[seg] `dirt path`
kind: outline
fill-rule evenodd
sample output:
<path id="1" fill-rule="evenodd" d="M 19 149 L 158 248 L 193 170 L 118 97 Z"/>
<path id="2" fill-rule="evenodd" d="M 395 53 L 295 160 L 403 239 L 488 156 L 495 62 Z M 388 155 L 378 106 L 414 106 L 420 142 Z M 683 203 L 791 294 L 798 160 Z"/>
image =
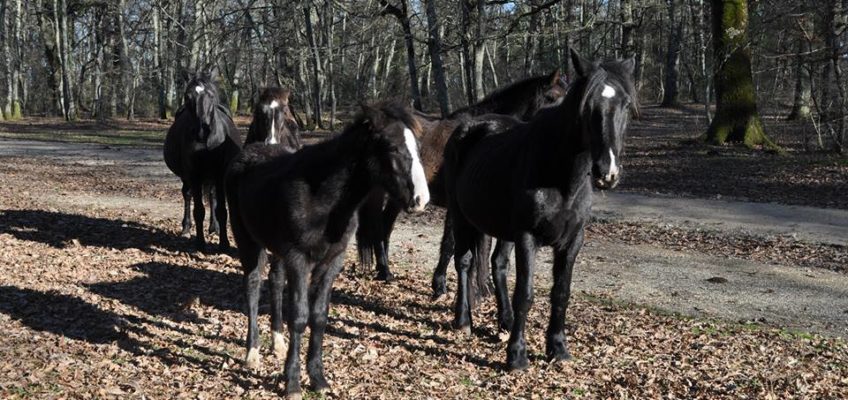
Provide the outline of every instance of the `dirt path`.
<path id="1" fill-rule="evenodd" d="M 606 296 L 622 301 L 700 317 L 706 316 L 735 321 L 751 321 L 795 329 L 848 337 L 848 275 L 822 270 L 760 263 L 730 258 L 709 256 L 693 251 L 671 251 L 653 246 L 620 244 L 600 239 L 586 244 L 575 272 L 574 290 L 596 296 Z M 848 211 L 770 204 L 648 196 L 623 193 L 610 193 L 596 198 L 596 214 L 603 218 L 689 226 L 725 232 L 744 232 L 759 235 L 792 235 L 803 241 L 843 245 L 848 244 Z M 47 162 L 80 165 L 108 165 L 123 169 L 131 176 L 158 182 L 174 180 L 161 161 L 160 148 L 127 148 L 27 141 L 1 140 L 0 157 L 25 155 L 43 159 Z M 113 208 L 159 216 L 176 220 L 180 211 L 177 193 L 172 200 L 140 199 L 126 196 L 57 192 L 46 194 L 45 200 L 60 206 L 73 205 L 80 208 Z M 402 218 L 394 237 L 394 263 L 404 263 L 410 256 L 435 261 L 441 232 L 439 211 L 433 211 L 423 218 Z M 542 253 L 540 279 L 548 278 L 549 254 Z"/>

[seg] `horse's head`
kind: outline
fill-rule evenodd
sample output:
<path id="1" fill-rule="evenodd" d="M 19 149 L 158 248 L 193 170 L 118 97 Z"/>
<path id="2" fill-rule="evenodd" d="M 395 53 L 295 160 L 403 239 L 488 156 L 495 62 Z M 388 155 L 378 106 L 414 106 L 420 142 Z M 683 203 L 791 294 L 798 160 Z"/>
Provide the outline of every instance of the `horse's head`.
<path id="1" fill-rule="evenodd" d="M 612 189 L 617 185 L 622 174 L 621 157 L 627 128 L 631 111 L 637 114 L 638 110 L 635 87 L 633 83 L 634 59 L 610 61 L 601 63 L 588 61 L 572 50 L 571 55 L 576 74 L 574 89 L 580 91 L 579 112 L 584 144 L 588 145 L 591 150 L 592 164 L 591 172 L 593 185 L 600 189 Z"/>
<path id="2" fill-rule="evenodd" d="M 540 82 L 541 85 L 537 93 L 536 100 L 520 119 L 528 120 L 534 116 L 540 109 L 551 107 L 558 105 L 562 102 L 568 90 L 565 77 L 558 68 Z"/>
<path id="3" fill-rule="evenodd" d="M 290 91 L 279 88 L 266 88 L 261 93 L 258 101 L 254 107 L 253 120 L 251 129 L 254 129 L 259 138 L 263 138 L 266 144 L 284 143 L 294 149 L 299 149 L 301 145 L 298 135 L 298 126 L 289 105 Z"/>
<path id="4" fill-rule="evenodd" d="M 200 126 L 197 140 L 209 144 L 218 144 L 223 141 L 223 137 L 218 138 L 218 132 L 212 132 L 212 128 L 214 124 L 215 110 L 219 103 L 218 91 L 212 77 L 206 73 L 199 73 L 189 80 L 184 93 L 184 104 L 187 110 L 193 114 L 199 122 Z M 215 147 L 211 145 L 208 147 Z"/>
<path id="5" fill-rule="evenodd" d="M 419 155 L 418 143 L 416 137 L 421 128 L 408 108 L 388 102 L 375 106 L 363 105 L 361 114 L 357 121 L 363 129 L 363 135 L 368 144 L 368 170 L 373 179 L 386 190 L 388 194 L 406 207 L 408 211 L 422 211 L 430 199 L 429 189 Z"/>

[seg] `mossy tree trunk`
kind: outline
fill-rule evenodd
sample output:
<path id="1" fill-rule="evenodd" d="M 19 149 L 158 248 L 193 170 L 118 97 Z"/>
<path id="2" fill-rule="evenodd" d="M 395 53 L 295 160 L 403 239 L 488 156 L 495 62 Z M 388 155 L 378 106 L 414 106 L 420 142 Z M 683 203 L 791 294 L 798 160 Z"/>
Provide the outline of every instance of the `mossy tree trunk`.
<path id="1" fill-rule="evenodd" d="M 757 109 L 756 94 L 752 76 L 751 57 L 748 36 L 748 7 L 747 0 L 712 0 L 712 25 L 715 60 L 714 67 L 714 78 L 717 97 L 717 107 L 716 114 L 706 134 L 706 142 L 714 144 L 722 144 L 727 142 L 742 143 L 748 147 L 763 146 L 770 148 L 777 147 L 766 135 Z"/>

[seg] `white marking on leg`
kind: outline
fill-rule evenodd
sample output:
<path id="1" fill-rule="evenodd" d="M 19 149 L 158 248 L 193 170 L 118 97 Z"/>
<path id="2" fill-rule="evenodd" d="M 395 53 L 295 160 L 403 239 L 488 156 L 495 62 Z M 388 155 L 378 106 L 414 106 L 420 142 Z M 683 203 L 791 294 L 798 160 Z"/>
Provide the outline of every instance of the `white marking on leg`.
<path id="1" fill-rule="evenodd" d="M 203 85 L 199 85 L 195 87 L 196 94 L 197 93 L 199 94 L 205 91 L 205 87 L 204 89 Z"/>
<path id="2" fill-rule="evenodd" d="M 287 342 L 284 334 L 280 332 L 272 332 L 272 342 L 273 350 L 276 356 L 281 359 L 285 358 L 287 350 Z"/>
<path id="3" fill-rule="evenodd" d="M 412 164 L 410 173 L 414 188 L 413 198 L 417 200 L 413 211 L 422 211 L 430 199 L 430 194 L 425 174 L 421 163 L 419 157 L 416 140 L 412 132 L 409 128 L 404 128 L 405 143 L 412 158 Z"/>
<path id="4" fill-rule="evenodd" d="M 604 88 L 601 94 L 603 98 L 613 98 L 616 94 L 616 90 L 612 87 L 608 85 L 604 85 Z"/>
<path id="5" fill-rule="evenodd" d="M 608 173 L 605 178 L 607 181 L 611 181 L 617 176 L 619 172 L 619 168 L 616 162 L 616 157 L 612 149 L 610 147 L 609 151 L 610 157 L 610 168 Z"/>
<path id="6" fill-rule="evenodd" d="M 260 362 L 260 356 L 258 348 L 250 348 L 245 363 L 245 364 L 248 369 L 258 369 Z"/>

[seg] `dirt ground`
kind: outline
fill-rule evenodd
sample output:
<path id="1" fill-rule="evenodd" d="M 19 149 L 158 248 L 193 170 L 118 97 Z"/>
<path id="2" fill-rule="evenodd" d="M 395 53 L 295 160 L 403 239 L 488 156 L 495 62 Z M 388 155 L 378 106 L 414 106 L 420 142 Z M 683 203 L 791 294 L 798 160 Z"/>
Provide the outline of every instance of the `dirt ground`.
<path id="1" fill-rule="evenodd" d="M 658 198 L 649 179 L 641 177 L 638 145 L 624 190 L 640 194 L 609 194 L 598 199 L 597 216 L 575 270 L 574 296 L 568 315 L 572 362 L 547 365 L 543 359 L 549 281 L 548 253 L 540 254 L 535 306 L 527 326 L 532 368 L 516 375 L 502 370 L 506 347 L 496 336 L 491 300 L 474 313 L 475 332 L 469 337 L 449 329 L 451 298 L 429 301 L 429 273 L 436 257 L 441 212 L 433 209 L 422 216 L 404 216 L 394 237 L 391 261 L 399 280 L 387 285 L 370 280 L 371 273 L 355 265 L 351 247 L 346 268 L 335 287 L 325 358 L 332 398 L 797 398 L 845 398 L 848 394 L 848 344 L 840 337 L 848 337 L 848 276 L 845 272 L 848 212 L 829 192 L 827 180 L 815 184 L 816 196 L 777 196 L 776 201 L 824 208 L 741 202 L 736 197 L 670 189 Z M 280 363 L 265 345 L 262 369 L 248 372 L 241 366 L 246 320 L 241 311 L 241 276 L 238 262 L 230 256 L 189 252 L 189 242 L 176 236 L 180 206 L 178 183 L 164 168 L 157 148 L 107 144 L 94 145 L 0 139 L 0 324 L 5 328 L 0 343 L 0 398 L 276 398 L 281 392 Z M 786 174 L 814 174 L 820 168 L 832 168 L 837 179 L 846 169 L 825 155 L 817 156 L 830 161 L 801 163 Z M 650 130 L 636 126 L 632 139 L 638 144 Z M 269 341 L 267 316 L 262 318 L 263 341 Z"/>

